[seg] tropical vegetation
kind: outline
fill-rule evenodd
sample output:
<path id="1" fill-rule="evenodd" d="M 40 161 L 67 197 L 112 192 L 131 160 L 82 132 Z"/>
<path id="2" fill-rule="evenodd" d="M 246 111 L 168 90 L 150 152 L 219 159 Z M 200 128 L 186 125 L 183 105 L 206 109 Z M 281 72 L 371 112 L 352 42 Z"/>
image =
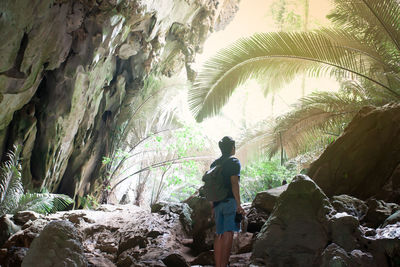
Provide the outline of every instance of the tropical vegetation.
<path id="1" fill-rule="evenodd" d="M 152 73 L 144 82 L 144 87 L 134 98 L 131 108 L 130 116 L 122 123 L 120 128 L 115 129 L 111 153 L 103 158 L 103 168 L 102 203 L 109 202 L 114 203 L 130 195 L 129 201 L 137 205 L 144 203 L 153 203 L 162 199 L 181 200 L 193 194 L 199 186 L 202 169 L 200 164 L 204 160 L 210 160 L 207 141 L 195 124 L 187 120 L 183 115 L 189 113 L 182 110 L 183 106 L 180 92 L 185 89 L 182 83 L 167 79 Z M 84 203 L 90 204 L 85 198 Z"/>
<path id="2" fill-rule="evenodd" d="M 283 150 L 286 155 L 293 157 L 305 152 L 325 146 L 341 134 L 347 123 L 365 105 L 379 106 L 392 102 L 399 102 L 400 97 L 400 3 L 395 0 L 367 0 L 357 1 L 335 0 L 335 8 L 329 16 L 335 27 L 308 31 L 260 33 L 247 38 L 242 38 L 230 46 L 221 50 L 206 63 L 194 82 L 193 87 L 189 92 L 189 105 L 197 120 L 201 121 L 218 113 L 229 99 L 233 91 L 249 79 L 256 79 L 265 84 L 265 94 L 281 87 L 301 73 L 314 77 L 328 76 L 335 77 L 342 86 L 338 92 L 320 92 L 306 96 L 297 103 L 290 112 L 277 119 L 273 127 L 267 127 L 257 133 L 261 144 L 266 145 L 267 152 L 271 155 Z"/>
<path id="3" fill-rule="evenodd" d="M 241 187 L 240 194 L 241 192 L 241 200 L 244 202 L 252 202 L 258 192 L 266 190 L 277 187 L 282 185 L 283 181 L 289 183 L 294 176 L 298 172 L 295 168 L 283 165 L 280 164 L 280 160 L 275 158 L 276 159 L 271 160 L 266 157 L 260 158 L 251 162 L 245 166 L 241 173 L 240 183 Z"/>
<path id="4" fill-rule="evenodd" d="M 52 213 L 64 209 L 74 202 L 69 196 L 61 194 L 53 194 L 44 190 L 38 193 L 24 192 L 24 190 L 21 178 L 20 151 L 21 151 L 19 146 L 15 146 L 13 151 L 12 151 L 7 154 L 8 160 L 3 165 L 0 170 L 0 215 L 7 214 L 14 214 L 19 211 L 29 210 L 44 214 Z"/>

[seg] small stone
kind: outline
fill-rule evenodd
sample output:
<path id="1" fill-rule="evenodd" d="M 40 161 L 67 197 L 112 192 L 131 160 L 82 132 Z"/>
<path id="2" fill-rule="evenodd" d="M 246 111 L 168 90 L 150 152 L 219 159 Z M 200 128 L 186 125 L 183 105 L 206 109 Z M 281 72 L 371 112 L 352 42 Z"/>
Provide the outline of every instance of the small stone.
<path id="1" fill-rule="evenodd" d="M 183 256 L 179 254 L 174 253 L 169 255 L 161 261 L 168 267 L 190 267 L 190 266 Z"/>

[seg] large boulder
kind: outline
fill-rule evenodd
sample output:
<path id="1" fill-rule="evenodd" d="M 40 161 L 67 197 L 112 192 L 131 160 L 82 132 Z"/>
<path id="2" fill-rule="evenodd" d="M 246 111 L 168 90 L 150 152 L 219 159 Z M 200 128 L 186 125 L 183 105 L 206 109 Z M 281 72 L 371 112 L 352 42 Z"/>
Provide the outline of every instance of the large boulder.
<path id="1" fill-rule="evenodd" d="M 379 108 L 369 107 L 365 107 L 358 113 L 347 127 L 342 135 L 324 151 L 320 158 L 313 163 L 309 169 L 308 174 L 328 196 L 345 194 L 357 197 L 363 200 L 374 196 L 378 199 L 400 203 L 400 104 L 391 104 Z"/>
<path id="2" fill-rule="evenodd" d="M 200 253 L 212 249 L 215 232 L 215 224 L 214 220 L 212 216 L 212 209 L 209 201 L 202 197 L 198 196 L 193 196 L 187 200 L 187 203 L 192 210 L 192 216 L 191 214 L 192 224 L 192 233 L 193 241 L 192 248 L 196 253 Z"/>
<path id="3" fill-rule="evenodd" d="M 81 267 L 88 265 L 84 254 L 84 250 L 81 242 L 81 238 L 77 230 L 71 222 L 67 221 L 53 221 L 48 224 L 37 238 L 33 241 L 29 250 L 22 263 L 22 267 L 27 267 L 40 266 L 44 267 L 63 266 L 74 266 Z"/>
<path id="4" fill-rule="evenodd" d="M 287 189 L 288 185 L 287 184 L 282 186 L 259 192 L 256 196 L 251 204 L 251 207 L 246 211 L 246 215 L 248 220 L 248 224 L 247 231 L 254 233 L 258 233 L 261 229 L 264 224 L 267 220 L 272 211 L 279 196 Z"/>
<path id="5" fill-rule="evenodd" d="M 282 193 L 278 199 L 273 211 L 269 218 L 258 235 L 254 245 L 252 258 L 254 263 L 266 266 L 318 266 L 321 254 L 329 242 L 329 229 L 328 222 L 334 211 L 327 197 L 317 185 L 308 177 L 304 175 L 297 175 L 289 185 L 286 191 Z"/>
<path id="6" fill-rule="evenodd" d="M 380 228 L 375 229 L 369 228 L 366 220 L 374 214 L 378 215 L 380 224 L 395 210 L 397 205 L 371 199 L 366 202 L 347 196 L 340 196 L 331 198 L 338 210 L 334 209 L 328 198 L 309 176 L 297 175 L 285 191 L 281 194 L 270 216 L 258 235 L 253 247 L 252 263 L 256 266 L 365 266 L 377 267 L 396 266 L 400 263 L 400 224 L 394 215 Z M 360 225 L 360 218 L 364 222 L 367 226 Z M 366 214 L 366 205 L 370 206 Z"/>
<path id="7" fill-rule="evenodd" d="M 263 212 L 271 213 L 279 196 L 287 189 L 288 185 L 287 184 L 282 186 L 281 186 L 257 193 L 257 194 L 252 203 L 252 207 L 256 208 L 258 210 L 265 211 Z"/>

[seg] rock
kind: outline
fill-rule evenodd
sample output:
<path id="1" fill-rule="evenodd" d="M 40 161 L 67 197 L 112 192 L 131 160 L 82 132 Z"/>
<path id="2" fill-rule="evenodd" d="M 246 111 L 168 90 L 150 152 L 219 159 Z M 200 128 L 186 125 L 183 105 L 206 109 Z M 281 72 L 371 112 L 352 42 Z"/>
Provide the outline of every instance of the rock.
<path id="1" fill-rule="evenodd" d="M 209 265 L 214 266 L 215 263 L 214 258 L 214 252 L 210 250 L 208 251 L 206 251 L 199 254 L 191 263 L 192 267 L 194 265 L 201 265 L 199 266 Z"/>
<path id="2" fill-rule="evenodd" d="M 352 263 L 351 262 L 350 266 L 363 266 L 368 267 L 383 266 L 376 263 L 373 257 L 370 253 L 361 251 L 357 249 L 350 252 Z"/>
<path id="3" fill-rule="evenodd" d="M 135 263 L 132 265 L 129 266 L 136 267 L 166 267 L 166 265 L 160 260 L 145 260 L 147 261 L 142 261 Z"/>
<path id="4" fill-rule="evenodd" d="M 190 267 L 190 266 L 183 256 L 179 254 L 174 253 L 169 255 L 161 261 L 168 267 Z"/>
<path id="5" fill-rule="evenodd" d="M 288 185 L 287 184 L 282 186 L 278 187 L 265 191 L 259 192 L 254 199 L 248 212 L 247 213 L 248 224 L 247 231 L 254 233 L 259 232 L 264 224 L 267 220 L 274 207 L 276 202 L 278 198 L 281 194 L 283 192 L 287 189 Z"/>
<path id="6" fill-rule="evenodd" d="M 278 199 L 274 209 L 268 220 L 257 237 L 253 247 L 252 264 L 263 264 L 266 266 L 314 266 L 318 265 L 320 256 L 327 245 L 329 241 L 328 222 L 334 211 L 327 197 L 315 183 L 308 177 L 304 175 L 296 175 L 289 185 L 286 191 L 282 193 Z"/>
<path id="7" fill-rule="evenodd" d="M 86 211 L 71 211 L 73 212 L 66 213 L 63 217 L 64 220 L 67 220 L 71 222 L 76 225 L 84 222 L 92 223 L 95 222 L 88 218 L 85 212 Z"/>
<path id="8" fill-rule="evenodd" d="M 353 119 L 347 127 L 344 132 L 335 142 L 328 146 L 321 156 L 309 168 L 308 174 L 321 188 L 328 196 L 345 194 L 353 196 L 363 200 L 373 197 L 390 202 L 400 203 L 400 153 L 400 140 L 398 137 L 400 134 L 400 104 L 390 104 L 379 108 L 369 107 L 364 107 Z"/>
<path id="9" fill-rule="evenodd" d="M 23 260 L 27 253 L 28 249 L 29 248 L 16 247 L 12 247 L 8 249 L 7 249 L 6 253 L 0 262 L 1 266 L 6 267 L 14 267 L 21 266 Z"/>
<path id="10" fill-rule="evenodd" d="M 186 232 L 187 233 L 191 233 L 192 227 L 192 221 L 191 216 L 192 210 L 187 203 L 175 203 L 159 202 L 154 204 L 151 207 L 151 212 L 158 213 L 164 215 L 173 213 L 179 215 L 179 218 Z"/>
<path id="11" fill-rule="evenodd" d="M 257 210 L 258 209 L 252 207 L 246 215 L 248 223 L 247 226 L 247 231 L 253 233 L 258 233 L 267 220 L 270 214 L 263 211 Z"/>
<path id="12" fill-rule="evenodd" d="M 109 259 L 99 254 L 95 256 L 88 254 L 90 255 L 85 255 L 87 256 L 88 266 L 105 267 L 115 267 L 116 265 Z"/>
<path id="13" fill-rule="evenodd" d="M 137 245 L 139 249 L 140 248 L 144 248 L 147 246 L 148 242 L 149 241 L 145 238 L 147 237 L 131 235 L 129 236 L 125 236 L 122 242 L 119 244 L 118 249 L 118 254 L 120 254 L 125 251 L 131 248 L 135 248 Z"/>
<path id="14" fill-rule="evenodd" d="M 51 266 L 87 266 L 87 261 L 84 255 L 84 251 L 80 239 L 80 237 L 76 229 L 71 222 L 65 221 L 54 221 L 49 223 L 32 243 L 29 250 L 22 263 L 22 267 L 35 266 L 44 266 L 42 267 Z"/>
<path id="15" fill-rule="evenodd" d="M 14 220 L 17 224 L 22 225 L 29 221 L 29 220 L 33 221 L 41 217 L 40 216 L 38 213 L 37 213 L 33 211 L 19 211 L 21 212 L 17 212 L 13 217 Z"/>
<path id="16" fill-rule="evenodd" d="M 232 254 L 239 254 L 248 253 L 252 251 L 253 244 L 254 240 L 254 233 L 240 232 L 236 234 L 235 234 L 233 242 L 232 250 Z"/>
<path id="17" fill-rule="evenodd" d="M 348 213 L 348 214 L 356 217 L 359 221 L 363 219 L 367 213 L 368 209 L 368 207 L 365 203 L 365 202 L 354 197 L 346 195 L 340 195 L 338 196 L 334 196 L 330 198 L 330 201 L 335 210 L 339 212 L 344 212 Z"/>
<path id="18" fill-rule="evenodd" d="M 233 267 L 245 267 L 250 266 L 250 263 L 251 253 L 245 253 L 241 254 L 231 255 L 230 259 L 230 266 Z"/>
<path id="19" fill-rule="evenodd" d="M 378 267 L 375 262 L 371 254 L 364 252 L 360 250 L 354 250 L 348 253 L 342 248 L 336 244 L 332 243 L 326 248 L 322 254 L 322 260 L 321 267 L 343 266 L 353 266 Z"/>
<path id="20" fill-rule="evenodd" d="M 9 248 L 14 247 L 24 247 L 29 248 L 32 242 L 39 234 L 42 230 L 49 222 L 48 220 L 42 219 L 38 219 L 34 221 L 29 221 L 25 224 L 22 226 L 21 230 L 20 230 L 10 237 L 6 242 L 3 247 Z"/>
<path id="21" fill-rule="evenodd" d="M 345 266 L 349 266 L 350 258 L 346 251 L 337 245 L 333 243 L 334 244 L 331 244 L 323 251 L 322 256 L 322 260 L 321 267 L 326 267 L 339 266 L 337 267 Z"/>
<path id="22" fill-rule="evenodd" d="M 191 215 L 193 229 L 192 230 L 193 241 L 192 248 L 196 253 L 198 253 L 212 249 L 214 239 L 215 231 L 215 223 L 211 213 L 211 207 L 209 202 L 204 198 L 196 196 L 189 199 L 187 203 L 192 210 L 192 217 Z"/>
<path id="23" fill-rule="evenodd" d="M 358 248 L 359 244 L 357 242 L 357 238 L 362 234 L 358 228 L 359 226 L 359 222 L 356 217 L 349 215 L 346 213 L 337 213 L 329 221 L 330 225 L 331 239 L 334 243 L 338 245 L 346 251 L 351 251 Z"/>
<path id="24" fill-rule="evenodd" d="M 288 185 L 287 184 L 282 186 L 270 189 L 266 191 L 258 192 L 252 203 L 252 207 L 256 208 L 258 210 L 263 211 L 269 213 L 271 213 L 279 196 L 287 189 Z"/>
<path id="25" fill-rule="evenodd" d="M 400 209 L 399 205 L 398 205 L 394 203 L 386 203 L 385 201 L 381 200 L 377 200 L 373 198 L 367 200 L 366 204 L 368 205 L 368 211 L 365 217 L 361 222 L 367 226 L 369 227 L 376 228 L 380 225 L 383 224 L 386 219 L 394 213 Z"/>
<path id="26" fill-rule="evenodd" d="M 398 211 L 397 211 L 386 219 L 382 225 L 383 228 L 390 224 L 397 224 L 395 223 L 400 222 L 400 210 Z"/>
<path id="27" fill-rule="evenodd" d="M 6 215 L 1 216 L 0 219 L 0 247 L 7 241 L 10 236 L 20 230 L 20 227 L 16 225 L 9 219 L 8 215 L 4 214 Z"/>
<path id="28" fill-rule="evenodd" d="M 376 235 L 367 237 L 363 240 L 364 244 L 363 245 L 373 256 L 378 266 L 398 266 L 400 263 L 400 223 L 397 222 L 396 224 L 390 224 L 382 228 L 376 229 Z"/>

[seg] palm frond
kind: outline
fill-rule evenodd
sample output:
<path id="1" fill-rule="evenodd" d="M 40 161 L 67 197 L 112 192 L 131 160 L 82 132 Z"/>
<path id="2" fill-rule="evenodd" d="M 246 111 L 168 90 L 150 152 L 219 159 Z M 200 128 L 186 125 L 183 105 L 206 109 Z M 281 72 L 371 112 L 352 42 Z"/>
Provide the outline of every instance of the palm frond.
<path id="1" fill-rule="evenodd" d="M 334 22 L 352 32 L 357 31 L 357 35 L 361 33 L 364 39 L 371 40 L 375 40 L 377 46 L 384 49 L 388 42 L 392 45 L 393 50 L 398 56 L 400 52 L 400 3 L 396 0 L 363 0 L 357 1 L 339 0 L 335 0 L 335 9 L 328 17 Z"/>
<path id="2" fill-rule="evenodd" d="M 278 118 L 277 123 L 274 129 L 274 138 L 273 145 L 268 148 L 268 154 L 271 156 L 277 153 L 282 145 L 288 157 L 293 157 L 305 151 L 315 150 L 322 146 L 326 146 L 328 142 L 340 135 L 346 125 L 362 106 L 375 103 L 374 101 L 364 97 L 360 94 L 354 95 L 341 92 L 331 93 L 333 92 L 319 92 L 303 98 L 295 105 L 293 110 L 287 114 Z"/>
<path id="3" fill-rule="evenodd" d="M 21 150 L 19 146 L 14 146 L 14 151 L 9 152 L 7 155 L 9 159 L 4 164 L 1 168 L 0 185 L 0 214 L 9 213 L 17 207 L 20 196 L 23 194 L 23 188 L 21 180 L 21 167 L 19 161 L 19 155 Z"/>
<path id="4" fill-rule="evenodd" d="M 377 67 L 376 53 L 370 55 L 367 50 L 361 51 L 349 48 L 333 41 L 320 32 L 279 32 L 277 33 L 259 33 L 247 38 L 242 38 L 230 46 L 219 51 L 215 56 L 205 63 L 204 67 L 197 77 L 192 88 L 189 92 L 189 105 L 197 120 L 201 121 L 205 118 L 216 114 L 228 100 L 234 89 L 250 78 L 265 80 L 270 80 L 273 86 L 279 86 L 295 77 L 298 73 L 305 72 L 312 76 L 328 75 L 338 77 L 345 77 L 353 79 L 359 78 L 368 80 L 400 98 L 400 93 L 395 91 L 379 78 L 385 76 L 379 71 L 384 70 Z"/>
<path id="5" fill-rule="evenodd" d="M 20 197 L 17 208 L 16 207 L 15 212 L 23 210 L 31 210 L 43 214 L 53 213 L 54 212 L 64 210 L 69 205 L 73 203 L 73 200 L 69 196 L 61 194 L 43 193 L 27 193 Z"/>
<path id="6" fill-rule="evenodd" d="M 254 125 L 252 125 L 246 129 L 243 130 L 243 135 L 238 138 L 236 148 L 236 156 L 240 159 L 242 164 L 246 165 L 246 163 L 257 158 L 262 156 L 266 154 L 267 148 L 271 145 L 274 140 L 274 135 L 273 130 L 276 123 L 271 119 L 268 119 L 261 121 Z"/>

